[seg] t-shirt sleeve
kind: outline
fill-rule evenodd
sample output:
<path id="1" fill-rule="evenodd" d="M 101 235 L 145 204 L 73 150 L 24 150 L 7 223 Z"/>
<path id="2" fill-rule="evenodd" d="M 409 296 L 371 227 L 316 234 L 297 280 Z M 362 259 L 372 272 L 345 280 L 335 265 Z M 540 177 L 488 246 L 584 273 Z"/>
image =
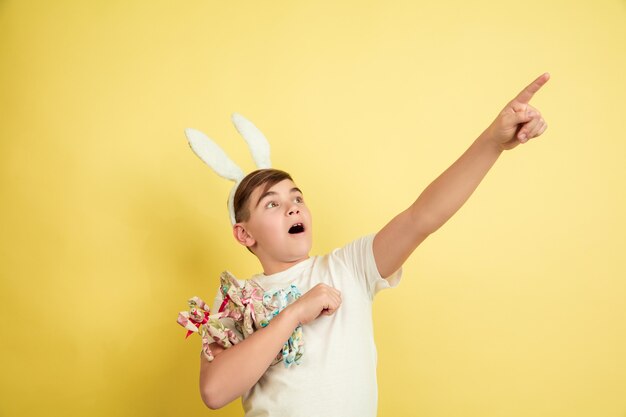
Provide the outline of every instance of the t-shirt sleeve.
<path id="1" fill-rule="evenodd" d="M 342 261 L 350 271 L 354 274 L 355 278 L 362 280 L 365 286 L 370 299 L 373 299 L 374 295 L 383 289 L 396 287 L 400 283 L 402 272 L 402 267 L 385 279 L 380 274 L 376 265 L 373 252 L 373 241 L 376 234 L 371 234 L 351 242 L 341 248 L 334 250 L 330 255 Z"/>

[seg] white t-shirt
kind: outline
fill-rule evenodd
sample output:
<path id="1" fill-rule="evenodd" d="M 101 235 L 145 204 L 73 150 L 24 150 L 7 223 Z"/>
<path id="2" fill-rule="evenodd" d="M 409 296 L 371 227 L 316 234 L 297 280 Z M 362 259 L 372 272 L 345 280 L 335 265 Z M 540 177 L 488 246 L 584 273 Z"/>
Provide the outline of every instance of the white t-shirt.
<path id="1" fill-rule="evenodd" d="M 275 417 L 374 417 L 377 413 L 377 388 L 376 371 L 377 355 L 373 336 L 372 311 L 372 301 L 375 294 L 382 289 L 397 286 L 401 276 L 401 269 L 385 280 L 378 272 L 374 259 L 372 246 L 374 235 L 370 235 L 354 241 L 324 256 L 311 257 L 284 271 L 268 276 L 260 274 L 251 277 L 266 291 L 286 288 L 293 283 L 303 294 L 320 282 L 341 290 L 342 304 L 332 316 L 321 316 L 303 327 L 304 353 L 299 364 L 293 364 L 287 369 L 282 361 L 270 367 L 261 378 L 242 398 L 246 417 L 270 416 Z M 219 293 L 212 311 L 216 311 L 222 301 Z"/>

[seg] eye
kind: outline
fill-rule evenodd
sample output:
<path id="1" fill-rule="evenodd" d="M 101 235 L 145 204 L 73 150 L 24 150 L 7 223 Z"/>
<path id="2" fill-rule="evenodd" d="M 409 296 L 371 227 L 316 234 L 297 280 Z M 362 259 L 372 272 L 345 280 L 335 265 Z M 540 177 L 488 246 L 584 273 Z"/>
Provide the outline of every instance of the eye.
<path id="1" fill-rule="evenodd" d="M 304 200 L 302 196 L 297 196 L 299 197 L 296 197 L 294 201 L 299 204 L 304 203 Z"/>
<path id="2" fill-rule="evenodd" d="M 267 203 L 265 207 L 267 208 L 271 208 L 278 207 L 278 203 L 274 201 L 271 201 Z"/>

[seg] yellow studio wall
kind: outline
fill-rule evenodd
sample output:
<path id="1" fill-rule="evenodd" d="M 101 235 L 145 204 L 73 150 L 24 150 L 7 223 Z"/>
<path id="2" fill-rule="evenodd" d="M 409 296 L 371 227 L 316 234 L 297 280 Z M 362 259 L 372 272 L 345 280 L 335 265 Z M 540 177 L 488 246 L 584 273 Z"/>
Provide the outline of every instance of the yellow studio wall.
<path id="1" fill-rule="evenodd" d="M 0 416 L 241 416 L 239 402 L 215 412 L 203 407 L 197 389 L 200 339 L 187 339 L 174 319 L 192 294 L 209 299 L 216 293 L 219 272 L 227 268 L 241 278 L 259 271 L 258 262 L 231 238 L 225 203 L 230 184 L 216 177 L 188 148 L 182 129 L 193 126 L 212 136 L 245 170 L 254 167 L 247 150 L 228 119 L 234 110 L 252 119 L 271 141 L 273 164 L 291 172 L 304 191 L 315 218 L 314 254 L 320 254 L 361 235 L 374 232 L 405 207 L 470 145 L 510 98 L 542 72 L 551 71 L 552 79 L 533 101 L 551 125 L 542 138 L 504 154 L 467 204 L 440 230 L 431 236 L 405 264 L 403 282 L 397 290 L 380 293 L 374 305 L 374 318 L 379 358 L 379 417 L 626 417 L 626 144 L 623 125 L 626 112 L 626 2 L 461 1 L 227 2 L 210 1 L 0 1 L 0 309 L 3 323 L 0 362 Z"/>

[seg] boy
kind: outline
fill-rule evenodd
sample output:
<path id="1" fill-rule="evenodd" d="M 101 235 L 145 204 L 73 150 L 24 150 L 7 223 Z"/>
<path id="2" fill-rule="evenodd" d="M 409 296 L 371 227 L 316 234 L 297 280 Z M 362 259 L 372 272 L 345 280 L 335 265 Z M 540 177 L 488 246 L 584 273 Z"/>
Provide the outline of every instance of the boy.
<path id="1" fill-rule="evenodd" d="M 200 387 L 202 399 L 209 408 L 219 408 L 242 395 L 246 416 L 375 416 L 377 403 L 376 358 L 371 319 L 371 303 L 376 291 L 396 285 L 400 278 L 402 265 L 411 253 L 432 233 L 442 226 L 468 199 L 502 152 L 541 135 L 548 128 L 540 113 L 529 104 L 530 99 L 550 79 L 547 73 L 540 76 L 515 97 L 459 159 L 426 188 L 412 205 L 394 218 L 376 234 L 359 239 L 325 256 L 309 257 L 312 240 L 312 219 L 301 192 L 287 172 L 271 169 L 258 170 L 248 175 L 238 186 L 234 199 L 234 238 L 256 255 L 264 272 L 251 278 L 265 290 L 279 289 L 294 284 L 305 293 L 263 327 L 227 350 L 214 343 L 210 347 L 215 358 L 210 362 L 201 358 Z M 301 364 L 290 368 L 270 365 L 298 324 L 303 325 L 306 351 Z M 223 302 L 218 295 L 215 306 Z"/>

